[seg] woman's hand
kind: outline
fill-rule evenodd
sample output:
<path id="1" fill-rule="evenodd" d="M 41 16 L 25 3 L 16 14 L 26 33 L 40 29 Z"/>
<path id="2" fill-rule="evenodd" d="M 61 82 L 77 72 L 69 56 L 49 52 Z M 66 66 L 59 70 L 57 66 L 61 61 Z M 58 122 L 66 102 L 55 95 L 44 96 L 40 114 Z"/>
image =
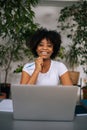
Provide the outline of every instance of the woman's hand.
<path id="1" fill-rule="evenodd" d="M 42 57 L 38 57 L 35 61 L 35 70 L 41 72 L 43 65 L 43 58 Z"/>

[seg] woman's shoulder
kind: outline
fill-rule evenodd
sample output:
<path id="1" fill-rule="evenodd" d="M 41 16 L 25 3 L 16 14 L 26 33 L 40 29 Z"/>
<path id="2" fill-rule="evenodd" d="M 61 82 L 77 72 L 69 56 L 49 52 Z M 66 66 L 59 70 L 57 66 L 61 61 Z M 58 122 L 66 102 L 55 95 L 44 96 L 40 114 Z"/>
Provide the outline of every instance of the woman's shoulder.
<path id="1" fill-rule="evenodd" d="M 63 62 L 59 61 L 52 60 L 52 63 L 55 65 L 59 66 L 64 65 L 65 67 L 65 64 Z"/>
<path id="2" fill-rule="evenodd" d="M 29 62 L 31 63 L 26 63 L 23 68 L 25 69 L 29 69 L 35 66 L 35 63 L 33 62 Z"/>
<path id="3" fill-rule="evenodd" d="M 56 69 L 56 73 L 57 71 L 60 77 L 62 75 L 69 70 L 67 68 L 66 66 L 63 62 L 59 61 L 53 61 L 53 69 L 54 67 Z"/>

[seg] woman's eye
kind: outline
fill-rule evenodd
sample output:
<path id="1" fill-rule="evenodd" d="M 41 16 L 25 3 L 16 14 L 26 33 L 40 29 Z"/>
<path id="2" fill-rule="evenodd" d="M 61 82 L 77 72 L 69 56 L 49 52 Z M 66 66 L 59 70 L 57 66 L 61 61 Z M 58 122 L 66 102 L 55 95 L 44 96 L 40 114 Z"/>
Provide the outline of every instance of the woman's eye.
<path id="1" fill-rule="evenodd" d="M 41 43 L 37 46 L 41 47 L 44 47 L 44 44 Z M 54 46 L 51 44 L 47 44 L 47 47 L 51 47 L 50 48 Z"/>
<path id="2" fill-rule="evenodd" d="M 44 45 L 40 43 L 39 46 L 43 46 Z"/>
<path id="3" fill-rule="evenodd" d="M 48 44 L 48 47 L 52 47 L 52 45 L 50 44 Z"/>

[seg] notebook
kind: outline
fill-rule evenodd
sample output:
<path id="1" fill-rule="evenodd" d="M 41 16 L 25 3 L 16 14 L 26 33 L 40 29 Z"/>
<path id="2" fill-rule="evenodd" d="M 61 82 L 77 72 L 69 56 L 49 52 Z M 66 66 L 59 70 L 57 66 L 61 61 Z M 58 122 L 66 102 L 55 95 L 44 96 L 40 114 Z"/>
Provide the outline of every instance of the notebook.
<path id="1" fill-rule="evenodd" d="M 42 86 L 32 85 L 28 85 L 12 84 L 11 86 L 11 90 L 13 105 L 13 117 L 14 119 L 25 120 L 39 120 L 62 121 L 72 121 L 74 119 L 75 115 L 75 109 L 77 98 L 77 86 Z"/>

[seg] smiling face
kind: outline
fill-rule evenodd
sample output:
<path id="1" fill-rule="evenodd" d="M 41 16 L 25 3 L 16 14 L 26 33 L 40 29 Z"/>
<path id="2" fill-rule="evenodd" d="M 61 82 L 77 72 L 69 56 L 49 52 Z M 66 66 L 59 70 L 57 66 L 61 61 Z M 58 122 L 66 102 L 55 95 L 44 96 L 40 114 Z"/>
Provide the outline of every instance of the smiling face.
<path id="1" fill-rule="evenodd" d="M 53 46 L 50 42 L 49 40 L 43 39 L 38 45 L 36 51 L 38 55 L 39 56 L 43 58 L 44 59 L 50 59 L 51 56 L 53 52 Z"/>

